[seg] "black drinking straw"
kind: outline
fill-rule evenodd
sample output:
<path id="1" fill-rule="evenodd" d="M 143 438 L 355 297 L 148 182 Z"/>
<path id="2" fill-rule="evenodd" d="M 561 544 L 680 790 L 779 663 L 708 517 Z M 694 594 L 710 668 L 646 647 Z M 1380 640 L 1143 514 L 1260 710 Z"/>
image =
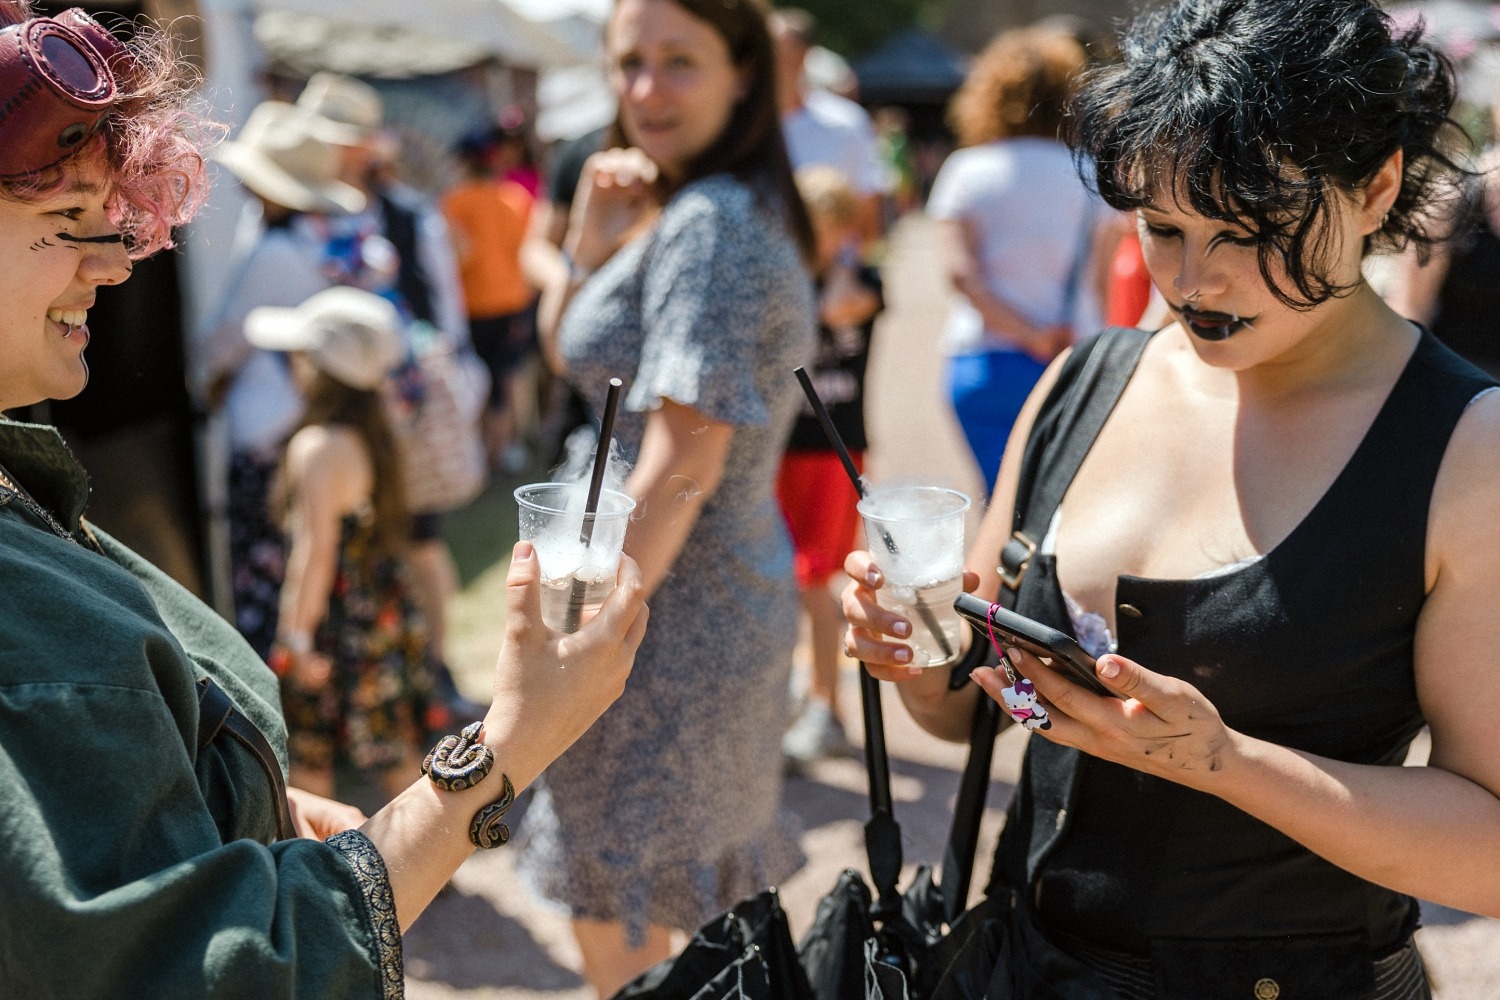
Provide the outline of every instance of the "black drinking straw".
<path id="1" fill-rule="evenodd" d="M 611 378 L 609 384 L 596 451 L 580 534 L 580 542 L 586 549 L 590 544 L 608 458 L 609 447 L 612 437 L 622 383 L 619 378 Z M 564 619 L 563 632 L 577 631 L 587 584 L 575 577 L 571 588 L 569 602 Z"/>
<path id="2" fill-rule="evenodd" d="M 866 491 L 858 470 L 804 367 L 798 366 L 794 372 L 830 443 L 838 455 L 860 499 L 866 498 Z M 924 625 L 938 643 L 945 659 L 952 659 L 953 650 L 929 606 L 919 595 L 915 595 L 916 607 Z M 888 553 L 894 556 L 898 551 L 895 540 L 887 530 L 880 528 L 881 540 Z"/>

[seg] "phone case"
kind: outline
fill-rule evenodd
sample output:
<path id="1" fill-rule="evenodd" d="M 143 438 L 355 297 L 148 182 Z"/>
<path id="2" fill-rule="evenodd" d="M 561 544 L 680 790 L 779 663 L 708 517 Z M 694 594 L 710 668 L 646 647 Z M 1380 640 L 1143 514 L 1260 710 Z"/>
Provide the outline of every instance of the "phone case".
<path id="1" fill-rule="evenodd" d="M 1094 658 L 1088 655 L 1072 637 L 1058 630 L 1015 613 L 997 604 L 991 604 L 965 592 L 954 599 L 954 609 L 988 639 L 991 627 L 996 637 L 1048 661 L 1071 679 L 1095 693 L 1105 696 L 1120 697 L 1098 681 L 1094 671 Z"/>

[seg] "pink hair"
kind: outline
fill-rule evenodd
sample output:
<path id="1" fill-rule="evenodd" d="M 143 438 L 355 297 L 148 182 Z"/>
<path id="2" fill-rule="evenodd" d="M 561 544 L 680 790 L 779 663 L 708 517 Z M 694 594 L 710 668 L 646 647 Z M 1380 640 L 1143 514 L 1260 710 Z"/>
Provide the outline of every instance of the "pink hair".
<path id="1" fill-rule="evenodd" d="M 193 110 L 191 86 L 196 76 L 173 57 L 170 38 L 159 31 L 140 26 L 128 46 L 132 65 L 128 76 L 115 74 L 121 97 L 108 112 L 95 135 L 64 162 L 37 173 L 0 182 L 0 193 L 22 201 L 45 198 L 67 189 L 80 171 L 100 173 L 109 190 L 106 206 L 110 219 L 125 237 L 131 258 L 140 259 L 174 246 L 173 229 L 191 219 L 207 195 L 205 151 L 225 130 Z M 0 0 L 0 25 L 22 21 L 31 16 L 28 0 Z"/>

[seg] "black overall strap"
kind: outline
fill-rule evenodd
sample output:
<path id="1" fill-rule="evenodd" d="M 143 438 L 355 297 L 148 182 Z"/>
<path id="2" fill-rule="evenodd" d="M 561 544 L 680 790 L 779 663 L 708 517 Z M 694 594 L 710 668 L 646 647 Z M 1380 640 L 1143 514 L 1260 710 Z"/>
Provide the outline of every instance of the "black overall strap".
<path id="1" fill-rule="evenodd" d="M 1030 563 L 1062 499 L 1132 375 L 1151 333 L 1129 328 L 1111 328 L 1080 344 L 1077 350 L 1086 352 L 1082 358 L 1070 358 L 1039 414 L 1024 451 L 1014 511 L 1014 531 L 1001 550 L 999 569 L 1003 581 L 999 602 L 1013 609 Z"/>
<path id="2" fill-rule="evenodd" d="M 1150 333 L 1126 328 L 1112 328 L 1080 343 L 1066 362 L 1036 419 L 1023 456 L 1015 503 L 1015 530 L 1000 554 L 1001 591 L 998 603 L 1013 609 L 1029 565 L 1066 490 L 1133 373 Z M 990 697 L 978 697 L 971 726 L 970 745 L 942 866 L 941 892 L 945 918 L 950 924 L 966 907 L 1000 719 L 999 707 Z M 996 659 L 987 637 L 975 629 L 967 655 L 953 668 L 952 687 L 960 687 L 974 668 Z"/>
<path id="3" fill-rule="evenodd" d="M 199 702 L 198 751 L 202 751 L 214 740 L 220 731 L 226 732 L 247 748 L 256 759 L 270 782 L 277 811 L 277 838 L 281 840 L 293 839 L 296 835 L 289 809 L 284 781 L 274 752 L 265 737 L 255 725 L 235 707 L 225 692 L 208 677 L 197 680 Z"/>

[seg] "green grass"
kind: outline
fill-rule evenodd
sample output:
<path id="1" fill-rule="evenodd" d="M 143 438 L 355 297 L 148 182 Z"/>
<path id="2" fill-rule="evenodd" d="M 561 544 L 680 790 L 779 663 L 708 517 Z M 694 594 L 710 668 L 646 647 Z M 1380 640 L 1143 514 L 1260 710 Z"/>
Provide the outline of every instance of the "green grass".
<path id="1" fill-rule="evenodd" d="M 443 530 L 459 574 L 459 590 L 448 608 L 446 656 L 457 683 L 467 697 L 488 704 L 494 664 L 502 644 L 505 612 L 504 583 L 518 529 L 517 513 L 513 492 L 517 486 L 543 478 L 546 472 L 538 465 L 512 475 L 496 472 L 488 488 L 469 505 L 446 515 Z"/>

